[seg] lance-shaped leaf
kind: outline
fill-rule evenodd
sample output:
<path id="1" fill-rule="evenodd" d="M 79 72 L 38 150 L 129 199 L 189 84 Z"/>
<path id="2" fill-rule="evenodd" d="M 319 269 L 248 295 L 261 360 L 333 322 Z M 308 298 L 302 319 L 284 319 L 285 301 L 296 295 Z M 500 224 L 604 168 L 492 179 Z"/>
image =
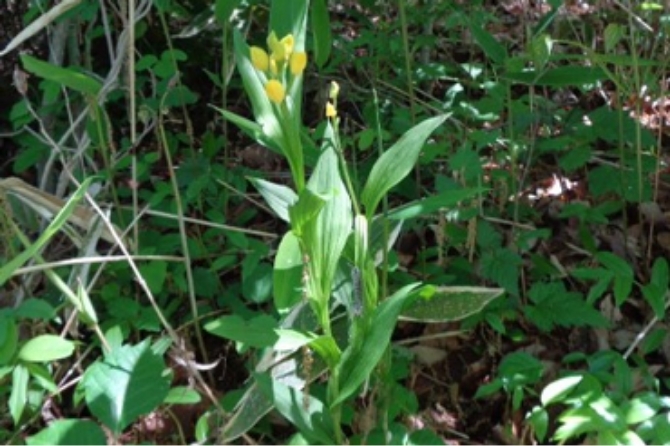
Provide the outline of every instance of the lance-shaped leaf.
<path id="1" fill-rule="evenodd" d="M 449 115 L 442 115 L 424 121 L 408 131 L 388 150 L 375 162 L 361 195 L 361 201 L 365 206 L 368 218 L 372 218 L 379 203 L 385 194 L 407 176 L 415 164 L 426 140 L 434 130 L 446 120 Z"/>

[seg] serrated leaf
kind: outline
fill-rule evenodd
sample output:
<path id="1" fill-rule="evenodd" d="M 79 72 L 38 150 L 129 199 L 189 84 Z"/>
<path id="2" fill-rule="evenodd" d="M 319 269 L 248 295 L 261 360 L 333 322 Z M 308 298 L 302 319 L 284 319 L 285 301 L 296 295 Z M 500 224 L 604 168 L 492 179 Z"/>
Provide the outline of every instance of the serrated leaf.
<path id="1" fill-rule="evenodd" d="M 567 292 L 562 283 L 553 283 L 537 283 L 530 289 L 529 296 L 535 305 L 526 305 L 523 310 L 527 317 L 543 331 L 549 331 L 556 325 L 565 327 L 576 326 L 608 327 L 609 322 L 600 312 L 586 303 L 579 293 Z"/>

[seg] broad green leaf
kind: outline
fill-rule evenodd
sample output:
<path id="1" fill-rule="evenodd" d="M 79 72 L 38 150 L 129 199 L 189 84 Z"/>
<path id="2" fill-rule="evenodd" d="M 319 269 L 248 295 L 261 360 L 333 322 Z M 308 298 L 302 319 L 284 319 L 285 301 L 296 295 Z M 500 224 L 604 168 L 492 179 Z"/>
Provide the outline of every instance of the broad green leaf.
<path id="1" fill-rule="evenodd" d="M 50 80 L 58 84 L 79 92 L 92 96 L 96 96 L 100 91 L 102 87 L 102 83 L 98 80 L 72 69 L 62 67 L 45 62 L 27 54 L 20 55 L 25 70 L 35 75 L 44 79 Z"/>
<path id="2" fill-rule="evenodd" d="M 375 309 L 371 319 L 369 331 L 361 342 L 355 342 L 343 353 L 340 365 L 340 379 L 339 394 L 331 404 L 331 407 L 341 403 L 355 393 L 359 386 L 365 381 L 376 366 L 389 345 L 390 339 L 401 311 L 408 299 L 415 295 L 411 292 L 420 284 L 416 283 L 404 286 L 383 302 Z"/>
<path id="3" fill-rule="evenodd" d="M 562 401 L 564 397 L 570 393 L 582 380 L 583 376 L 578 375 L 574 376 L 569 376 L 555 380 L 544 388 L 541 394 L 541 401 L 544 406 Z"/>
<path id="4" fill-rule="evenodd" d="M 265 374 L 256 374 L 256 380 L 261 390 L 267 398 L 271 400 L 276 409 L 287 419 L 312 443 L 335 444 L 329 412 L 320 400 L 304 393 L 299 389 L 287 386 Z"/>
<path id="5" fill-rule="evenodd" d="M 468 188 L 444 192 L 438 195 L 425 198 L 418 201 L 411 202 L 389 211 L 388 218 L 392 220 L 402 220 L 414 218 L 424 215 L 431 214 L 443 208 L 450 208 L 462 201 L 473 197 L 482 193 L 488 190 L 487 188 Z"/>
<path id="6" fill-rule="evenodd" d="M 31 258 L 35 256 L 44 246 L 61 228 L 75 211 L 79 201 L 82 199 L 95 177 L 90 177 L 85 180 L 55 216 L 51 222 L 41 234 L 37 240 L 25 250 L 1 267 L 0 268 L 0 287 L 4 284 L 15 271 Z"/>
<path id="7" fill-rule="evenodd" d="M 302 237 L 306 248 L 309 252 L 310 270 L 318 272 L 318 277 L 313 278 L 318 283 L 323 296 L 330 296 L 337 265 L 352 228 L 353 218 L 350 199 L 345 186 L 340 176 L 337 157 L 333 149 L 328 146 L 322 154 L 308 183 L 308 187 L 316 194 L 330 197 L 315 221 L 305 226 Z"/>
<path id="8" fill-rule="evenodd" d="M 135 346 L 127 345 L 111 351 L 104 359 L 89 366 L 84 375 L 83 382 L 86 402 L 91 412 L 117 435 L 140 416 L 155 410 L 165 399 L 169 391 L 170 383 L 169 377 L 164 374 L 165 364 L 162 357 L 152 352 L 148 339 Z"/>
<path id="9" fill-rule="evenodd" d="M 19 352 L 19 359 L 30 362 L 47 362 L 65 358 L 70 356 L 74 351 L 74 342 L 59 337 L 61 336 L 45 334 L 33 338 L 26 342 L 21 348 Z"/>
<path id="10" fill-rule="evenodd" d="M 283 237 L 276 254 L 273 274 L 274 300 L 275 306 L 280 313 L 291 308 L 302 299 L 302 290 L 303 260 L 298 241 L 292 231 L 288 231 Z"/>
<path id="11" fill-rule="evenodd" d="M 9 410 L 15 426 L 18 426 L 19 423 L 27 402 L 27 398 L 29 375 L 28 370 L 20 364 L 15 366 L 12 372 L 12 378 L 11 391 L 8 402 Z"/>
<path id="12" fill-rule="evenodd" d="M 414 166 L 424 145 L 426 140 L 435 129 L 444 123 L 449 115 L 441 115 L 424 121 L 407 131 L 393 146 L 380 156 L 373 166 L 361 195 L 361 201 L 365 208 L 366 214 L 369 219 L 376 213 L 376 209 L 383 196 L 394 186 L 404 179 Z"/>
<path id="13" fill-rule="evenodd" d="M 50 303 L 43 299 L 30 298 L 23 301 L 19 307 L 15 310 L 15 316 L 18 318 L 37 319 L 47 321 L 52 319 L 56 314 L 56 310 Z M 2 344 L 2 336 L 0 333 L 0 347 Z M 2 364 L 1 359 L 0 364 Z"/>
<path id="14" fill-rule="evenodd" d="M 11 362 L 18 346 L 18 328 L 14 318 L 4 313 L 0 313 L 0 366 L 8 364 Z"/>
<path id="15" fill-rule="evenodd" d="M 656 316 L 660 319 L 664 318 L 665 312 L 666 296 L 668 291 L 669 277 L 668 261 L 664 258 L 660 257 L 655 260 L 652 269 L 652 274 L 650 282 L 646 285 L 642 287 L 643 295 L 652 308 Z"/>
<path id="16" fill-rule="evenodd" d="M 403 310 L 399 319 L 427 323 L 434 323 L 454 321 L 460 320 L 480 311 L 491 301 L 504 293 L 504 289 L 466 286 L 440 287 L 427 286 L 419 293 L 419 297 Z"/>
<path id="17" fill-rule="evenodd" d="M 261 315 L 248 320 L 236 315 L 222 316 L 204 325 L 205 330 L 214 335 L 240 342 L 251 347 L 260 348 L 271 347 L 278 341 L 279 337 L 275 330 L 278 326 L 278 322 L 270 315 Z"/>
<path id="18" fill-rule="evenodd" d="M 26 445 L 107 445 L 107 440 L 106 435 L 100 426 L 93 421 L 81 419 L 60 419 L 53 422 L 36 434 L 26 438 Z"/>
<path id="19" fill-rule="evenodd" d="M 314 42 L 314 53 L 315 61 L 318 67 L 321 69 L 328 59 L 330 55 L 332 44 L 331 26 L 327 4 L 327 0 L 313 0 L 311 11 L 311 25 L 313 30 Z"/>
<path id="20" fill-rule="evenodd" d="M 309 0 L 273 0 L 270 14 L 270 30 L 274 31 L 280 39 L 289 33 L 293 35 L 295 42 L 295 51 L 303 51 L 305 46 L 305 41 L 307 22 L 307 16 L 309 5 Z"/>
<path id="21" fill-rule="evenodd" d="M 272 210 L 276 213 L 279 218 L 288 223 L 289 221 L 289 207 L 295 203 L 299 199 L 293 190 L 286 186 L 274 183 L 261 179 L 248 177 L 248 179 L 263 197 Z"/>
<path id="22" fill-rule="evenodd" d="M 182 404 L 186 405 L 195 404 L 199 403 L 201 400 L 201 396 L 199 392 L 192 388 L 185 386 L 177 386 L 170 389 L 164 401 L 165 404 Z"/>

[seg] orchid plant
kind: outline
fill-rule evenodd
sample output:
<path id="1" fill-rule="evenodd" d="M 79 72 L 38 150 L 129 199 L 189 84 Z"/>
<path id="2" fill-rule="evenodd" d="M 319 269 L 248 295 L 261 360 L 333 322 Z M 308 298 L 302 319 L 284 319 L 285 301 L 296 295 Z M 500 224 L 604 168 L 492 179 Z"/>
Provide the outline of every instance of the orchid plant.
<path id="1" fill-rule="evenodd" d="M 325 128 L 316 164 L 306 180 L 304 145 L 312 143 L 302 131 L 302 85 L 308 57 L 304 47 L 308 1 L 273 1 L 270 20 L 272 29 L 267 38 L 267 51 L 259 46 L 248 46 L 240 34 L 234 35 L 237 67 L 251 103 L 254 121 L 225 110 L 219 111 L 259 143 L 286 157 L 294 188 L 257 178 L 249 179 L 280 218 L 291 227 L 281 238 L 274 264 L 274 304 L 280 319 L 268 327 L 266 314 L 257 321 L 240 321 L 237 316 L 223 316 L 209 323 L 205 328 L 212 333 L 252 346 L 287 352 L 314 352 L 324 364 L 329 377 L 325 402 L 308 394 L 309 378 L 288 385 L 269 369 L 257 368 L 256 382 L 271 404 L 298 427 L 302 435 L 310 442 L 342 443 L 344 439 L 341 422 L 343 404 L 360 389 L 388 350 L 393 329 L 402 310 L 418 296 L 435 295 L 435 287 L 420 287 L 420 283 L 406 285 L 389 296 L 379 277 L 385 273 L 379 266 L 398 233 L 404 216 L 403 210 L 378 215 L 380 204 L 387 193 L 411 172 L 428 137 L 448 119 L 446 115 L 427 119 L 411 129 L 376 161 L 360 194 L 354 189 L 340 143 L 337 104 L 340 88 L 332 82 L 324 112 Z M 313 312 L 317 323 L 308 329 L 297 323 L 296 312 L 306 304 Z M 339 339 L 334 326 L 335 317 L 343 307 L 348 317 L 347 339 Z M 269 330 L 268 342 L 258 342 L 258 334 Z M 229 424 L 223 432 L 236 429 Z M 224 434 L 223 442 L 234 438 Z M 239 330 L 240 324 L 252 330 Z"/>

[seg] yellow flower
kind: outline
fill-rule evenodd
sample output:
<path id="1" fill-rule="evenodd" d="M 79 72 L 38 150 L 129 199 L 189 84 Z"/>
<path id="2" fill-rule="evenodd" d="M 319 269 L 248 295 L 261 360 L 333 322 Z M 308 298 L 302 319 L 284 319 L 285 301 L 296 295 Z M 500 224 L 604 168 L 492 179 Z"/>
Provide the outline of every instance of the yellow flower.
<path id="1" fill-rule="evenodd" d="M 273 79 L 268 81 L 265 86 L 265 90 L 267 95 L 271 101 L 275 102 L 276 104 L 280 104 L 284 100 L 285 96 L 285 90 L 282 84 L 278 81 Z"/>
<path id="2" fill-rule="evenodd" d="M 278 72 L 278 69 L 276 61 L 272 58 L 270 59 L 269 60 L 270 70 L 271 74 L 276 76 Z"/>
<path id="3" fill-rule="evenodd" d="M 250 56 L 252 63 L 256 69 L 265 73 L 268 69 L 270 61 L 268 54 L 261 48 L 253 45 L 250 49 Z"/>
<path id="4" fill-rule="evenodd" d="M 295 76 L 300 75 L 304 70 L 306 66 L 307 62 L 307 56 L 305 52 L 296 52 L 291 55 L 290 60 L 290 67 L 291 73 Z"/>
<path id="5" fill-rule="evenodd" d="M 337 115 L 337 111 L 334 105 L 329 101 L 326 105 L 326 117 L 331 118 L 335 118 Z"/>

